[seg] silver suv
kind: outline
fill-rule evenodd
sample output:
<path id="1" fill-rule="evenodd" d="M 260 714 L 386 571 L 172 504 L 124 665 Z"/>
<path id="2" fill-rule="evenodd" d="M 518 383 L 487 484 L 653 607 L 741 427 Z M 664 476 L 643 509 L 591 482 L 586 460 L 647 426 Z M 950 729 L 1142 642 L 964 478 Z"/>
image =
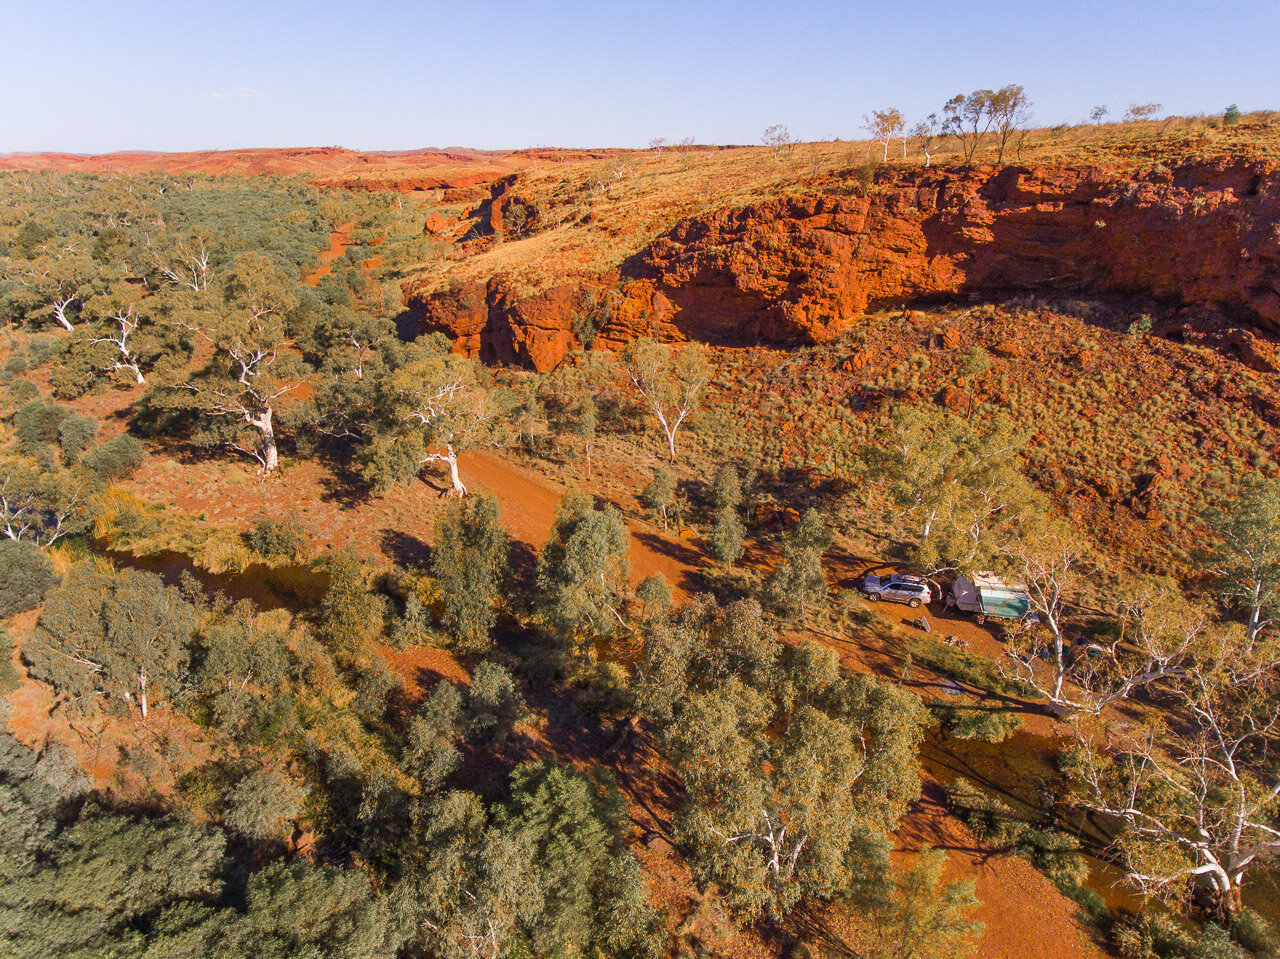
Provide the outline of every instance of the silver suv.
<path id="1" fill-rule="evenodd" d="M 920 576 L 905 574 L 893 574 L 888 576 L 879 576 L 869 575 L 864 578 L 862 590 L 870 601 L 888 600 L 905 604 L 915 608 L 934 600 L 933 592 L 927 580 Z"/>

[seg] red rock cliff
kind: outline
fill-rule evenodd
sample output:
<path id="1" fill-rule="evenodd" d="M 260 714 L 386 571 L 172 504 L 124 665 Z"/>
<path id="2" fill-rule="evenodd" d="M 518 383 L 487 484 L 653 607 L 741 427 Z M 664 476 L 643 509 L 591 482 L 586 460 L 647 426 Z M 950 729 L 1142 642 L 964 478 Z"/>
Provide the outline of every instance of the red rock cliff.
<path id="1" fill-rule="evenodd" d="M 1229 310 L 1271 333 L 1280 333 L 1280 177 L 1271 163 L 1182 166 L 1136 179 L 1095 168 L 969 170 L 909 169 L 883 176 L 866 190 L 822 193 L 767 201 L 683 220 L 618 271 L 567 282 L 531 296 L 518 297 L 503 276 L 447 293 L 409 293 L 409 303 L 423 331 L 441 330 L 455 339 L 457 349 L 492 362 L 515 362 L 546 369 L 577 344 L 587 312 L 593 315 L 598 345 L 614 346 L 641 334 L 731 344 L 816 342 L 850 326 L 865 310 L 938 296 L 1032 290 L 1140 294 Z"/>

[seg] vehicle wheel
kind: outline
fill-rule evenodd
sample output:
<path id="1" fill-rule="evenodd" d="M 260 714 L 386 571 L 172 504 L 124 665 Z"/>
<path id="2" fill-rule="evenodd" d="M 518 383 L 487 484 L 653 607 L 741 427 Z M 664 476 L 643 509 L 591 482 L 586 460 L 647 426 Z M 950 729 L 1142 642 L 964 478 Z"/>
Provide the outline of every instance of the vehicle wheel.
<path id="1" fill-rule="evenodd" d="M 921 606 L 921 600 L 918 598 L 914 598 L 909 601 L 908 605 L 912 608 L 917 608 Z"/>
<path id="2" fill-rule="evenodd" d="M 873 602 L 878 602 L 881 598 L 878 594 L 872 593 L 867 594 L 868 601 Z"/>

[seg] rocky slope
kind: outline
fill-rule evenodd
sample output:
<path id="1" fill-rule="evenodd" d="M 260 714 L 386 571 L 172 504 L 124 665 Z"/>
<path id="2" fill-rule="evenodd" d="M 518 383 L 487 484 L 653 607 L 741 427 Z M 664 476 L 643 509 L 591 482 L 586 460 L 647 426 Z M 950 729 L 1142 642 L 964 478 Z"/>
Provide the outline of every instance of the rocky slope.
<path id="1" fill-rule="evenodd" d="M 1225 160 L 1163 168 L 1135 177 L 1096 167 L 900 168 L 879 172 L 873 182 L 836 181 L 818 191 L 685 218 L 616 269 L 568 278 L 539 291 L 525 292 L 504 275 L 438 289 L 410 283 L 405 292 L 419 329 L 451 335 L 459 352 L 547 369 L 585 338 L 609 347 L 643 334 L 724 344 L 799 344 L 821 341 L 853 325 L 868 310 L 969 294 L 996 295 L 1018 291 L 1140 294 L 1178 306 L 1205 307 L 1267 334 L 1280 334 L 1280 175 L 1272 161 Z M 518 176 L 494 184 L 491 198 L 478 208 L 475 241 L 518 243 L 551 217 L 520 199 Z M 1175 334 L 1188 316 L 1169 309 L 1161 331 Z"/>

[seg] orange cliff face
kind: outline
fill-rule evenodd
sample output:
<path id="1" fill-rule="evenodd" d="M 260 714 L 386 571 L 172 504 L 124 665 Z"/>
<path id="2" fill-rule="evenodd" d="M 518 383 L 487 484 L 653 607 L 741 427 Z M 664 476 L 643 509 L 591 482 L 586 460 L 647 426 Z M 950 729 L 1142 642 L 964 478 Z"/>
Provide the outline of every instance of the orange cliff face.
<path id="1" fill-rule="evenodd" d="M 537 292 L 523 293 L 503 274 L 440 291 L 407 284 L 406 299 L 421 332 L 442 331 L 455 340 L 455 350 L 486 359 L 548 369 L 581 344 L 573 325 L 595 314 L 598 346 L 615 346 L 641 335 L 733 345 L 795 345 L 821 341 L 851 326 L 868 310 L 936 297 L 1028 291 L 1139 295 L 1220 310 L 1270 334 L 1280 334 L 1280 176 L 1269 162 L 1228 161 L 1175 167 L 1136 178 L 1098 168 L 906 169 L 880 175 L 870 187 L 768 200 L 684 219 L 617 269 L 575 277 Z M 506 182 L 496 184 L 485 217 L 495 228 L 511 193 Z"/>

